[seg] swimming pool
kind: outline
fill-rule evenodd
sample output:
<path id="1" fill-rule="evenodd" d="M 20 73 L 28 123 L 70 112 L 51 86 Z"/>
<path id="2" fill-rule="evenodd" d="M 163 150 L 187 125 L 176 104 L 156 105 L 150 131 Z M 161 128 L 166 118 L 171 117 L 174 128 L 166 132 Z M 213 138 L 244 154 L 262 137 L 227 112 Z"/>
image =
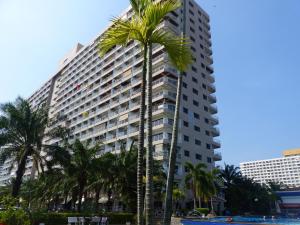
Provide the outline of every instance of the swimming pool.
<path id="1" fill-rule="evenodd" d="M 300 225 L 300 219 L 280 218 L 273 219 L 269 217 L 264 218 L 262 217 L 248 217 L 236 216 L 232 218 L 235 225 L 239 225 L 239 221 L 242 224 L 246 223 L 255 224 L 273 224 L 292 225 Z M 199 221 L 183 220 L 182 223 L 184 225 L 224 225 L 225 221 L 226 221 L 226 217 L 216 217 L 218 218 L 214 218 L 207 221 Z"/>

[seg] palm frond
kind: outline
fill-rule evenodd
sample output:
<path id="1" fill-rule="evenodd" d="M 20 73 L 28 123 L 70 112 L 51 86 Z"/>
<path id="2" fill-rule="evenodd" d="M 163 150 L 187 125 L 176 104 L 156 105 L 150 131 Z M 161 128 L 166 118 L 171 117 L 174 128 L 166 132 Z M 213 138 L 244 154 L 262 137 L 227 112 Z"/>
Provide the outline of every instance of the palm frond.
<path id="1" fill-rule="evenodd" d="M 145 22 L 145 24 L 151 32 L 155 30 L 158 25 L 162 22 L 167 15 L 169 13 L 179 8 L 181 5 L 180 1 L 176 0 L 166 0 L 164 1 L 150 1 L 147 5 L 144 12 L 143 19 Z"/>
<path id="2" fill-rule="evenodd" d="M 179 37 L 175 35 L 170 32 L 163 30 L 156 30 L 152 35 L 151 39 L 152 43 L 156 43 L 164 46 L 168 54 L 172 64 L 181 72 L 185 71 L 192 62 L 193 60 L 193 56 L 191 51 L 188 45 L 189 41 L 188 43 L 185 38 Z"/>
<path id="3" fill-rule="evenodd" d="M 143 35 L 141 32 L 143 29 L 141 21 L 137 19 L 125 20 L 121 18 L 113 18 L 112 21 L 113 25 L 103 34 L 98 45 L 100 56 L 102 56 L 115 46 L 120 45 L 124 45 L 128 44 L 128 42 L 132 40 L 136 40 L 142 42 L 144 41 Z"/>

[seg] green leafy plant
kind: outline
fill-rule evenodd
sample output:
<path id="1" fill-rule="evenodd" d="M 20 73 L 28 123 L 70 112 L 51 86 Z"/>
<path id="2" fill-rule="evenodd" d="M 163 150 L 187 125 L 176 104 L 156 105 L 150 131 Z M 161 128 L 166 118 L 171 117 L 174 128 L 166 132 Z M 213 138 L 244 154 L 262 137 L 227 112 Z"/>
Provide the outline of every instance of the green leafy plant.
<path id="1" fill-rule="evenodd" d="M 195 210 L 200 213 L 207 215 L 209 213 L 209 209 L 207 208 L 196 208 Z"/>

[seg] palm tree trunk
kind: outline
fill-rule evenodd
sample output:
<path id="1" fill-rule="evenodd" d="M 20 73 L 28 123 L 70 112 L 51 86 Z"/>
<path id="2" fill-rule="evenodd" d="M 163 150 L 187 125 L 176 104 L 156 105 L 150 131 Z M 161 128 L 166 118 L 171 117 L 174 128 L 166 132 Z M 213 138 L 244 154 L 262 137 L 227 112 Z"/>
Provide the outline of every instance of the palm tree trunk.
<path id="1" fill-rule="evenodd" d="M 100 191 L 102 189 L 97 187 L 95 191 L 95 213 L 97 213 L 99 208 L 99 205 Z"/>
<path id="2" fill-rule="evenodd" d="M 164 219 L 163 224 L 166 225 L 170 225 L 172 212 L 172 196 L 175 172 L 176 160 L 176 152 L 177 148 L 178 130 L 179 119 L 180 109 L 180 105 L 182 86 L 182 74 L 180 74 L 179 76 L 178 74 L 177 90 L 176 103 L 173 128 L 171 146 L 169 156 L 168 174 L 167 178 L 166 195 L 165 202 Z"/>
<path id="3" fill-rule="evenodd" d="M 79 187 L 79 191 L 78 198 L 79 196 L 78 201 L 78 212 L 81 212 L 82 199 L 83 191 L 82 187 Z"/>
<path id="4" fill-rule="evenodd" d="M 147 59 L 146 61 L 147 55 L 147 46 L 144 46 L 144 57 L 143 70 L 141 88 L 140 110 L 139 134 L 138 141 L 138 152 L 137 173 L 137 225 L 142 225 L 143 223 L 143 210 L 144 206 L 143 199 L 143 164 L 144 146 L 144 142 L 145 134 L 144 136 L 145 122 L 145 105 L 146 87 Z"/>
<path id="5" fill-rule="evenodd" d="M 147 47 L 147 101 L 147 105 L 148 109 L 147 114 L 148 118 L 147 123 L 147 143 L 146 164 L 146 191 L 145 195 L 146 205 L 145 203 L 146 210 L 145 208 L 146 225 L 153 225 L 153 167 L 152 136 L 152 44 L 148 42 Z"/>
<path id="6" fill-rule="evenodd" d="M 197 208 L 196 197 L 194 197 L 194 210 Z"/>
<path id="7" fill-rule="evenodd" d="M 211 205 L 211 211 L 214 212 L 213 200 L 212 196 L 210 199 Z"/>
<path id="8" fill-rule="evenodd" d="M 14 181 L 13 180 L 12 193 L 12 197 L 14 197 L 14 198 L 18 196 L 22 182 L 22 179 L 25 172 L 26 166 L 26 162 L 28 157 L 28 153 L 25 153 L 25 154 L 21 160 L 20 164 L 18 166 L 16 173 L 16 177 Z M 29 152 L 26 150 L 25 150 L 25 151 Z"/>
<path id="9" fill-rule="evenodd" d="M 174 122 L 173 126 L 172 135 L 171 146 L 169 155 L 168 170 L 167 180 L 166 191 L 165 205 L 164 216 L 163 225 L 170 225 L 171 221 L 172 211 L 171 213 L 172 205 L 173 188 L 175 172 L 176 160 L 177 141 L 178 137 L 178 128 L 180 113 L 181 94 L 182 90 L 182 78 L 183 74 L 181 72 L 178 76 L 177 87 L 176 105 L 175 107 Z M 183 13 L 184 16 L 183 20 L 182 35 L 184 38 L 185 34 L 185 23 L 186 19 L 185 17 L 185 13 Z M 185 4 L 185 0 L 183 0 L 183 9 L 184 11 L 186 7 Z"/>
<path id="10" fill-rule="evenodd" d="M 203 207 L 202 206 L 201 201 L 201 197 L 198 197 L 199 208 Z"/>

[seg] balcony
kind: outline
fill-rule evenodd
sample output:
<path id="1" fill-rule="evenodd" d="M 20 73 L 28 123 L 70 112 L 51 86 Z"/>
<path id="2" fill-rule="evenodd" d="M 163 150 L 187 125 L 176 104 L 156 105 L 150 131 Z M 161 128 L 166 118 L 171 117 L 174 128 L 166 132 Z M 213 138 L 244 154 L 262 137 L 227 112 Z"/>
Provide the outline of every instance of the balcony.
<path id="1" fill-rule="evenodd" d="M 208 90 L 211 94 L 216 92 L 216 88 L 214 84 L 210 83 L 211 84 L 208 84 L 207 88 Z"/>
<path id="2" fill-rule="evenodd" d="M 209 112 L 212 114 L 217 114 L 218 112 L 217 106 L 213 105 L 210 105 L 209 108 Z"/>
<path id="3" fill-rule="evenodd" d="M 211 133 L 213 137 L 217 137 L 221 135 L 220 134 L 219 128 L 213 127 L 211 129 Z"/>
<path id="4" fill-rule="evenodd" d="M 216 161 L 221 161 L 222 160 L 222 156 L 220 152 L 214 152 L 213 160 Z"/>
<path id="5" fill-rule="evenodd" d="M 214 138 L 212 144 L 213 149 L 217 149 L 221 147 L 221 143 L 220 140 Z"/>
<path id="6" fill-rule="evenodd" d="M 210 124 L 214 126 L 219 124 L 219 120 L 217 116 L 213 116 L 213 114 L 210 119 Z"/>
<path id="7" fill-rule="evenodd" d="M 208 99 L 209 103 L 213 104 L 217 102 L 216 96 L 214 94 L 210 94 L 209 96 L 208 94 Z"/>

